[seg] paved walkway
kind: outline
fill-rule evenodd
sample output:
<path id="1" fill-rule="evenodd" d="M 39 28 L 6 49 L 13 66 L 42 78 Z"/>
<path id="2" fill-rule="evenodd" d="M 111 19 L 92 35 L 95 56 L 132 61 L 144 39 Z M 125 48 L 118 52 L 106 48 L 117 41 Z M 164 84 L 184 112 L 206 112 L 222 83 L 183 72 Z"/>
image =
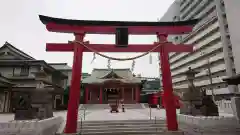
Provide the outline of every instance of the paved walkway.
<path id="1" fill-rule="evenodd" d="M 79 110 L 78 115 L 78 119 L 80 122 L 81 118 L 83 120 L 118 120 L 137 119 L 150 119 L 150 115 L 151 115 L 151 119 L 155 119 L 156 116 L 156 119 L 165 119 L 166 117 L 165 110 L 163 109 L 160 110 L 156 109 L 151 109 L 151 114 L 149 108 L 145 108 L 147 109 L 127 109 L 125 113 L 121 112 L 121 109 L 119 113 L 111 113 L 110 114 L 109 109 L 101 110 L 90 110 L 85 111 L 85 119 L 84 116 L 84 110 Z M 14 114 L 0 114 L 0 122 L 6 122 L 14 120 Z M 54 116 L 61 116 L 66 120 L 67 111 L 61 111 L 57 112 L 54 112 Z M 233 114 L 221 113 L 220 112 L 220 116 L 230 117 L 234 115 Z M 179 113 L 179 110 L 177 110 L 177 113 Z"/>
<path id="2" fill-rule="evenodd" d="M 126 112 L 112 113 L 110 113 L 109 109 L 104 109 L 106 110 L 97 110 L 93 112 L 90 112 L 87 116 L 86 114 L 86 119 L 84 120 L 88 121 L 97 120 L 101 121 L 106 120 L 106 121 L 111 120 L 135 120 L 140 119 L 144 120 L 146 119 L 150 119 L 149 115 L 142 113 L 137 110 L 126 110 Z"/>
<path id="3" fill-rule="evenodd" d="M 143 120 L 150 119 L 151 116 L 151 119 L 164 120 L 166 119 L 166 111 L 163 109 L 151 109 L 151 110 L 148 108 L 144 109 L 127 109 L 126 112 L 121 112 L 121 109 L 119 113 L 110 113 L 110 111 L 109 109 L 99 110 L 90 110 L 85 113 L 85 117 L 84 119 L 83 111 L 79 111 L 78 120 L 80 121 L 81 119 L 87 121 L 100 121 L 107 120 L 105 121 L 114 120 L 134 120 L 138 119 L 139 120 Z M 232 114 L 220 113 L 220 116 L 229 117 L 233 116 Z M 179 110 L 177 110 L 177 113 L 179 113 Z"/>

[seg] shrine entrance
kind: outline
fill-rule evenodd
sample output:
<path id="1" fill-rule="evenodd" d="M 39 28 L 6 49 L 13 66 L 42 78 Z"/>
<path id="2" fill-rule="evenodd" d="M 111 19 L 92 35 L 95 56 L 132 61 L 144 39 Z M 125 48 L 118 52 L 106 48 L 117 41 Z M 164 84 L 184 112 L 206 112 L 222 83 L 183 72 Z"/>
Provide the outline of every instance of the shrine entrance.
<path id="1" fill-rule="evenodd" d="M 106 89 L 105 93 L 106 97 L 106 100 L 108 104 L 112 103 L 116 101 L 119 102 L 120 100 L 120 90 L 115 88 L 109 88 L 111 89 Z"/>
<path id="2" fill-rule="evenodd" d="M 88 77 L 82 80 L 82 84 L 84 85 L 85 89 L 85 104 L 107 104 L 119 102 L 121 100 L 123 100 L 123 103 L 128 104 L 132 104 L 139 103 L 141 82 L 141 79 L 133 76 L 133 73 L 129 70 L 131 69 L 93 69 L 91 76 Z"/>
<path id="3" fill-rule="evenodd" d="M 52 32 L 73 33 L 75 37 L 74 41 L 67 43 L 47 43 L 46 50 L 51 51 L 74 52 L 74 57 L 72 69 L 72 76 L 70 92 L 70 96 L 68 104 L 67 120 L 66 123 L 65 133 L 76 133 L 77 123 L 78 108 L 80 95 L 80 87 L 82 67 L 82 62 L 83 52 L 93 52 L 99 55 L 112 60 L 118 60 L 122 61 L 127 60 L 132 60 L 143 56 L 151 52 L 160 52 L 160 58 L 161 62 L 159 63 L 162 71 L 162 81 L 164 93 L 164 100 L 166 112 L 166 118 L 167 126 L 168 130 L 173 131 L 178 130 L 177 118 L 176 113 L 176 108 L 173 95 L 173 91 L 169 58 L 169 52 L 176 52 L 178 53 L 183 52 L 189 52 L 193 51 L 193 45 L 185 45 L 181 44 L 175 45 L 167 41 L 168 35 L 186 34 L 191 32 L 194 26 L 198 20 L 194 20 L 174 22 L 134 22 L 112 21 L 97 21 L 75 20 L 71 20 L 56 18 L 49 17 L 39 15 L 41 22 L 46 25 L 47 30 Z M 88 42 L 84 41 L 85 34 L 116 34 L 116 44 L 91 44 L 87 41 Z M 128 44 L 128 34 L 143 35 L 156 35 L 159 41 L 152 44 Z M 107 56 L 100 52 L 145 52 L 142 55 L 131 58 L 115 58 Z"/>

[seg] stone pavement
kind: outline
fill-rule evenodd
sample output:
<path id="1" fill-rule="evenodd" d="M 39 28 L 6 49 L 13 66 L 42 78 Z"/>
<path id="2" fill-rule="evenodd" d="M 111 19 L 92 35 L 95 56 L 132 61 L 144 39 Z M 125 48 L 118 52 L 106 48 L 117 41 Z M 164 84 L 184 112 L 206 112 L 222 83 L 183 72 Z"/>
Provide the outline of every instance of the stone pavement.
<path id="1" fill-rule="evenodd" d="M 151 119 L 155 119 L 162 120 L 166 119 L 166 113 L 165 109 L 161 109 L 159 110 L 154 108 L 150 110 L 151 109 L 148 108 L 144 109 L 127 109 L 126 112 L 121 112 L 121 109 L 119 113 L 111 113 L 110 114 L 109 109 L 97 110 L 92 110 L 86 111 L 85 119 L 86 121 L 101 120 L 134 120 L 138 119 L 141 120 L 150 119 L 150 115 L 151 117 Z M 83 119 L 83 111 L 79 111 L 78 120 L 80 121 L 82 117 L 82 121 Z M 230 117 L 234 115 L 232 114 L 220 113 L 220 116 Z M 177 114 L 179 114 L 179 112 L 181 111 L 177 110 Z"/>
<path id="2" fill-rule="evenodd" d="M 160 120 L 165 120 L 166 118 L 165 110 L 163 109 L 157 110 L 159 109 L 151 109 L 151 112 L 149 108 L 144 108 L 146 109 L 126 109 L 126 112 L 121 112 L 121 109 L 119 113 L 110 113 L 110 111 L 109 109 L 89 110 L 80 110 L 79 108 L 78 117 L 78 121 L 107 121 L 126 120 L 149 120 L 151 114 L 151 120 L 155 120 L 153 119 Z M 57 111 L 59 112 L 54 112 L 54 116 L 59 116 L 63 117 L 64 121 L 65 122 L 61 123 L 58 133 L 62 133 L 65 126 L 67 111 Z M 0 114 L 0 122 L 5 122 L 12 121 L 14 118 L 14 114 Z M 234 115 L 232 114 L 220 113 L 220 116 L 231 117 Z M 177 113 L 179 113 L 179 110 L 177 110 Z M 84 115 L 85 113 L 85 117 Z"/>
<path id="3" fill-rule="evenodd" d="M 0 114 L 0 122 L 6 122 L 14 120 L 14 114 L 10 113 L 9 114 L 3 113 L 4 114 Z"/>
<path id="4" fill-rule="evenodd" d="M 86 121 L 99 120 L 128 120 L 141 119 L 150 119 L 150 109 L 127 109 L 126 112 L 112 113 L 110 113 L 109 109 L 103 109 L 101 110 L 86 110 L 85 113 L 85 119 Z M 153 118 L 157 117 L 157 119 L 164 119 L 166 118 L 164 109 L 159 110 L 155 109 L 152 109 L 151 112 L 151 119 L 155 119 Z M 54 116 L 63 116 L 66 121 L 66 116 L 67 112 L 66 111 L 62 111 L 60 112 L 54 112 Z M 84 110 L 79 110 L 78 115 L 78 120 L 80 121 L 81 119 L 84 120 Z M 177 112 L 179 112 L 178 110 Z"/>
<path id="5" fill-rule="evenodd" d="M 86 119 L 84 120 L 89 121 L 101 121 L 105 120 L 103 121 L 114 120 L 145 120 L 149 119 L 149 116 L 146 114 L 142 113 L 137 110 L 134 109 L 130 110 L 126 110 L 126 112 L 112 113 L 110 113 L 109 109 L 104 109 L 106 110 L 97 110 L 93 112 L 90 112 L 87 116 L 86 114 Z"/>
<path id="6" fill-rule="evenodd" d="M 85 113 L 85 120 L 101 120 L 105 119 L 110 120 L 117 120 L 136 119 L 150 119 L 150 109 L 148 108 L 144 108 L 146 109 L 127 109 L 125 113 L 119 112 L 121 113 L 109 113 L 109 109 L 101 110 L 86 110 Z M 160 110 L 152 108 L 154 109 L 151 109 L 151 119 L 154 119 L 155 117 L 158 119 L 165 119 L 166 117 L 164 108 Z M 14 120 L 14 114 L 0 114 L 0 122 L 6 122 Z M 54 112 L 54 116 L 61 116 L 66 120 L 67 111 L 57 111 L 59 112 Z M 81 118 L 84 120 L 84 110 L 79 110 L 78 115 L 78 119 L 80 122 Z M 220 113 L 220 116 L 230 117 L 234 115 L 232 114 L 224 113 Z M 179 110 L 177 110 L 177 113 L 179 113 Z"/>

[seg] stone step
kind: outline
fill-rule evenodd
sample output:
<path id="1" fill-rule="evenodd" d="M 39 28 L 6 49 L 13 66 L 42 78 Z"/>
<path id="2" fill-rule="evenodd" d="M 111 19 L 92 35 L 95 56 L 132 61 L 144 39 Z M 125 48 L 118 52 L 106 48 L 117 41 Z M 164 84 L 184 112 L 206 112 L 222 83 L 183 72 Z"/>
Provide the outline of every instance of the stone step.
<path id="1" fill-rule="evenodd" d="M 149 123 L 166 123 L 166 121 L 164 120 L 108 120 L 106 121 L 82 121 L 83 124 L 97 124 L 95 125 L 100 124 L 122 124 L 131 123 L 135 124 L 136 123 L 140 124 Z M 81 124 L 81 121 L 78 121 L 79 124 Z"/>
<path id="2" fill-rule="evenodd" d="M 82 104 L 81 106 L 80 104 L 80 109 L 94 110 L 97 109 L 110 109 L 110 108 L 109 104 Z M 141 109 L 144 107 L 140 104 L 124 104 L 124 107 L 127 109 Z M 109 102 L 115 103 L 117 101 L 113 100 L 109 100 Z M 121 105 L 118 106 L 121 108 Z"/>
<path id="3" fill-rule="evenodd" d="M 81 107 L 81 109 L 91 110 L 102 109 L 110 109 L 110 108 L 108 104 L 83 104 Z"/>
<path id="4" fill-rule="evenodd" d="M 87 135 L 128 135 L 151 134 L 165 134 L 166 128 L 166 124 L 165 120 L 115 120 L 113 121 L 78 121 L 78 133 L 79 131 L 82 135 L 86 134 Z M 176 134 L 179 135 L 181 134 Z"/>
<path id="5" fill-rule="evenodd" d="M 143 123 L 114 123 L 110 124 L 106 123 L 98 124 L 91 123 L 93 124 L 84 124 L 78 123 L 78 127 L 82 126 L 81 125 L 86 127 L 87 126 L 93 126 L 94 127 L 95 126 L 96 127 L 100 125 L 103 126 L 109 126 L 107 125 L 112 126 L 126 126 L 139 125 L 139 126 L 144 125 L 142 126 L 147 125 L 153 124 L 151 125 L 157 125 L 162 126 L 167 124 L 165 123 L 147 123 L 141 122 Z"/>
<path id="6" fill-rule="evenodd" d="M 177 131 L 173 132 L 165 131 L 166 130 L 158 131 L 139 131 L 141 132 L 133 130 L 131 131 L 113 131 L 115 132 L 111 131 L 97 132 L 93 132 L 81 133 L 81 135 L 183 135 L 183 132 Z"/>
<path id="7" fill-rule="evenodd" d="M 150 120 L 121 120 L 117 121 L 104 121 L 92 122 L 82 123 L 82 127 L 80 122 L 79 124 L 78 122 L 78 132 L 80 132 L 86 134 L 99 134 L 106 133 L 106 134 L 110 133 L 114 133 L 113 135 L 120 133 L 128 134 L 128 132 L 131 134 L 138 134 L 134 132 L 136 132 L 140 133 L 148 131 L 150 133 L 154 132 L 155 133 L 159 131 L 164 131 L 166 130 L 166 126 L 165 121 L 161 120 L 157 121 L 159 122 L 154 123 L 154 121 Z"/>
<path id="8" fill-rule="evenodd" d="M 78 130 L 83 132 L 81 133 L 96 132 L 102 132 L 109 131 L 107 132 L 111 131 L 113 132 L 120 131 L 118 132 L 123 131 L 140 131 L 138 132 L 143 131 L 159 131 L 167 129 L 164 127 L 156 127 L 158 126 L 154 127 L 140 127 L 134 126 L 136 127 L 119 127 L 121 128 L 114 127 L 110 128 L 112 127 L 107 127 L 103 128 L 103 127 L 89 129 L 90 128 L 83 128 Z"/>
<path id="9" fill-rule="evenodd" d="M 127 109 L 142 109 L 143 108 L 141 104 L 124 104 L 124 107 Z"/>
<path id="10" fill-rule="evenodd" d="M 143 128 L 147 127 L 145 128 L 152 127 L 166 127 L 166 124 L 146 124 L 142 125 L 136 124 L 125 124 L 123 125 L 84 125 L 80 126 L 79 124 L 78 128 L 88 129 L 92 129 L 105 128 L 132 128 L 139 127 L 137 128 L 143 127 Z"/>
<path id="11" fill-rule="evenodd" d="M 151 121 L 147 122 L 131 122 L 121 123 L 115 122 L 103 123 L 105 122 L 101 123 L 80 123 L 79 121 L 78 126 L 79 128 L 81 125 L 84 126 L 94 126 L 96 127 L 101 125 L 102 126 L 109 126 L 107 125 L 112 126 L 125 126 L 140 125 L 138 126 L 143 125 L 143 126 L 146 125 L 152 125 L 150 124 L 155 125 L 166 125 L 166 123 L 164 122 L 160 122 L 156 121 L 156 123 L 154 122 L 150 122 Z"/>

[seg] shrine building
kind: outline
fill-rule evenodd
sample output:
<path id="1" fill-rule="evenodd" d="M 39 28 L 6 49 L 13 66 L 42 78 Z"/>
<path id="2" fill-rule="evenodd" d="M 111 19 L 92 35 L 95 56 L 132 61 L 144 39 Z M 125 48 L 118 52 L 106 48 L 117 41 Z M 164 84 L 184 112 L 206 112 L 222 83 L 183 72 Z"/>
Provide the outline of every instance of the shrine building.
<path id="1" fill-rule="evenodd" d="M 107 104 L 113 102 L 122 100 L 125 104 L 139 103 L 140 96 L 141 90 L 141 86 L 142 84 L 141 79 L 134 76 L 130 69 L 93 69 L 91 76 L 86 78 L 82 80 L 82 84 L 84 85 L 85 89 L 85 104 Z"/>
<path id="2" fill-rule="evenodd" d="M 31 106 L 34 108 L 38 108 L 40 103 L 45 105 L 51 107 L 55 110 L 61 109 L 63 103 L 64 89 L 66 86 L 68 80 L 68 76 L 64 72 L 60 71 L 52 66 L 51 64 L 47 63 L 43 60 L 38 60 L 29 55 L 5 41 L 5 44 L 0 47 L 0 113 L 5 113 L 14 112 L 18 106 L 18 102 L 21 97 L 30 97 L 31 101 Z M 35 93 L 40 90 L 49 93 L 48 96 L 39 96 Z M 38 97 L 33 96 L 36 94 L 37 96 Z"/>

